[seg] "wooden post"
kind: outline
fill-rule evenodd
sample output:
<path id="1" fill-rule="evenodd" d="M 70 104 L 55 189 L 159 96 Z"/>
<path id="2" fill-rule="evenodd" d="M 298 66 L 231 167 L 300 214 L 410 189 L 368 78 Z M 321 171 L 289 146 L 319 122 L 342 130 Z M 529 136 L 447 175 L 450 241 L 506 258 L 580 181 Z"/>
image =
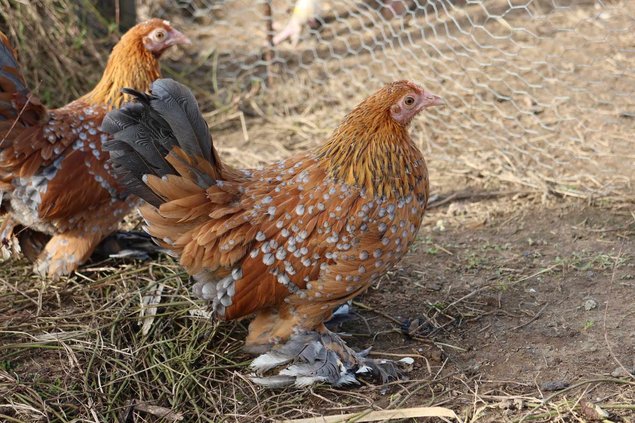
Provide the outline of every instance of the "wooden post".
<path id="1" fill-rule="evenodd" d="M 273 32 L 272 5 L 272 0 L 265 0 L 264 7 L 264 12 L 266 27 L 266 34 L 267 46 L 264 53 L 264 59 L 266 63 L 267 84 L 271 86 L 273 82 L 272 66 L 273 64 Z"/>
<path id="2" fill-rule="evenodd" d="M 137 17 L 136 10 L 136 4 L 135 0 L 97 0 L 96 5 L 103 17 L 110 21 L 114 21 L 118 26 L 119 30 L 123 33 L 125 32 L 136 24 Z"/>

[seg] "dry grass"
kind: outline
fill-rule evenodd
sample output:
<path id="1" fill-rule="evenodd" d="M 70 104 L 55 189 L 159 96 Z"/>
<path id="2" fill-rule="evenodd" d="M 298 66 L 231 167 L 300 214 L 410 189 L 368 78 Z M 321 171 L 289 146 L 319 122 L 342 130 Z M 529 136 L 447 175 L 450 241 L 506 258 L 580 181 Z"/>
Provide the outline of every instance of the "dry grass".
<path id="1" fill-rule="evenodd" d="M 0 0 L 0 29 L 7 34 L 18 52 L 20 62 L 25 65 L 21 68 L 30 87 L 43 101 L 49 107 L 58 107 L 68 103 L 91 89 L 100 78 L 110 51 L 121 35 L 116 24 L 104 18 L 97 9 L 93 0 L 40 0 L 32 1 L 10 0 Z M 163 69 L 165 75 L 174 75 L 176 71 L 168 59 Z"/>
<path id="2" fill-rule="evenodd" d="M 186 421 L 252 421 L 266 418 L 290 418 L 311 414 L 311 403 L 321 404 L 320 411 L 331 414 L 366 410 L 374 404 L 371 395 L 381 389 L 399 388 L 404 394 L 425 381 L 414 381 L 389 388 L 366 387 L 360 390 L 340 391 L 324 388 L 268 392 L 256 387 L 246 378 L 248 358 L 239 351 L 246 329 L 240 324 L 217 324 L 209 320 L 203 305 L 190 299 L 184 274 L 166 258 L 158 263 L 114 268 L 103 266 L 84 269 L 82 274 L 56 284 L 7 274 L 1 281 L 2 295 L 1 322 L 3 342 L 0 347 L 0 392 L 4 393 L 5 403 L 0 405 L 0 417 L 22 421 L 38 421 L 46 416 L 55 421 L 69 421 L 76 416 L 103 421 L 125 421 L 128 414 L 141 409 L 134 404 L 160 405 L 163 410 L 174 410 L 174 416 L 186 415 Z M 144 308 L 143 297 L 152 292 L 157 284 L 165 284 L 159 308 L 148 334 L 142 334 L 139 315 Z M 16 273 L 28 274 L 28 266 L 14 266 Z M 146 413 L 136 411 L 142 421 L 155 421 Z M 388 406 L 399 407 L 398 395 Z"/>
<path id="3" fill-rule="evenodd" d="M 634 412 L 635 381 L 626 379 L 604 378 L 583 381 L 554 394 L 537 397 L 527 394 L 527 386 L 522 384 L 504 390 L 478 391 L 481 381 L 458 374 L 441 374 L 443 367 L 431 369 L 427 378 L 379 386 L 366 386 L 351 390 L 338 390 L 322 387 L 301 390 L 267 391 L 255 386 L 246 378 L 248 358 L 239 349 L 246 329 L 240 324 L 217 324 L 206 318 L 203 306 L 191 300 L 184 276 L 172 262 L 163 260 L 151 265 L 87 268 L 82 274 L 56 284 L 29 278 L 4 275 L 0 282 L 1 301 L 0 388 L 3 400 L 0 404 L 0 418 L 7 422 L 68 421 L 78 418 L 94 421 L 266 421 L 301 417 L 365 412 L 378 409 L 399 409 L 409 405 L 426 406 L 440 405 L 455 410 L 463 421 L 492 421 L 493 416 L 507 416 L 505 421 L 568 421 L 576 416 L 591 416 L 601 410 L 612 413 Z M 142 333 L 139 315 L 144 308 L 142 296 L 150 294 L 156 284 L 165 284 L 159 308 L 148 334 Z M 599 389 L 608 387 L 615 394 L 596 405 L 585 399 Z M 14 272 L 28 274 L 28 266 L 14 266 Z M 467 299 L 458 300 L 454 314 Z M 417 360 L 428 361 L 422 355 Z"/>
<path id="4" fill-rule="evenodd" d="M 75 6 L 69 0 L 48 0 L 29 2 L 23 2 L 15 0 L 0 0 L 1 20 L 0 29 L 8 35 L 18 51 L 20 61 L 26 65 L 22 69 L 32 89 L 51 107 L 58 107 L 67 103 L 83 94 L 98 81 L 110 49 L 116 40 L 115 26 L 111 25 L 102 18 L 89 1 L 82 0 Z M 82 16 L 77 13 L 80 7 L 83 11 Z M 94 32 L 88 31 L 88 22 Z M 94 33 L 101 33 L 102 37 L 96 37 Z"/>

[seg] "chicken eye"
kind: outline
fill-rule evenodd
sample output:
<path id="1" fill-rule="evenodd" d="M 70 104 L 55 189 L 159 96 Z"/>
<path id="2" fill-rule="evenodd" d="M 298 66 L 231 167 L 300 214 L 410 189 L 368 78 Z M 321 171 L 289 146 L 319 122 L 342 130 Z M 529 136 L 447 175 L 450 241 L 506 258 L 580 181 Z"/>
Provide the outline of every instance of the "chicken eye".
<path id="1" fill-rule="evenodd" d="M 163 30 L 159 30 L 155 32 L 154 38 L 158 41 L 162 41 L 166 36 L 167 35 L 165 31 Z"/>
<path id="2" fill-rule="evenodd" d="M 405 105 L 408 106 L 412 106 L 415 102 L 415 101 L 414 97 L 410 96 L 407 96 L 404 100 Z"/>

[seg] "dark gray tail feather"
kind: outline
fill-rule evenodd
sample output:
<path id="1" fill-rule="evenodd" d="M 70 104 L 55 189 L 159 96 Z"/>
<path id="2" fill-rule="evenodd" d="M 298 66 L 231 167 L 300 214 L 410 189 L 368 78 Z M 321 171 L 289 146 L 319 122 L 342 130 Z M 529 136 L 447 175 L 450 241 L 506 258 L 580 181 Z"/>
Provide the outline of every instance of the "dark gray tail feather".
<path id="1" fill-rule="evenodd" d="M 26 96 L 30 92 L 23 80 L 22 72 L 20 72 L 20 67 L 15 56 L 12 48 L 9 43 L 8 39 L 4 34 L 0 32 L 0 78 L 6 81 L 0 81 L 0 92 L 13 92 L 22 94 Z M 0 96 L 0 109 L 5 110 L 14 109 L 14 105 L 9 101 L 3 100 Z M 0 120 L 4 120 L 5 116 L 0 111 Z"/>
<path id="2" fill-rule="evenodd" d="M 138 196 L 154 206 L 160 206 L 164 201 L 147 187 L 143 180 L 144 175 L 162 176 L 177 173 L 174 169 L 164 158 L 176 145 L 193 157 L 198 156 L 206 159 L 214 166 L 219 166 L 218 160 L 212 149 L 212 142 L 208 127 L 200 112 L 195 98 L 187 87 L 171 79 L 159 79 L 152 84 L 149 95 L 127 88 L 122 91 L 133 96 L 136 102 L 127 104 L 119 110 L 110 111 L 102 123 L 102 130 L 112 135 L 113 139 L 105 143 L 105 149 L 110 152 L 110 158 L 116 178 L 124 185 L 127 192 Z M 214 183 L 211 177 L 196 169 L 191 170 L 197 177 L 199 186 L 206 188 Z"/>
<path id="3" fill-rule="evenodd" d="M 354 319 L 352 300 L 350 300 L 345 303 L 339 306 L 332 314 L 331 318 L 325 322 L 326 327 L 330 330 L 334 331 L 338 328 L 345 322 Z"/>
<path id="4" fill-rule="evenodd" d="M 150 236 L 144 232 L 138 231 L 118 231 L 111 234 L 102 241 L 95 250 L 91 257 L 91 260 L 101 260 L 109 258 L 146 261 L 156 257 L 161 253 L 166 253 L 167 251 L 155 244 Z"/>

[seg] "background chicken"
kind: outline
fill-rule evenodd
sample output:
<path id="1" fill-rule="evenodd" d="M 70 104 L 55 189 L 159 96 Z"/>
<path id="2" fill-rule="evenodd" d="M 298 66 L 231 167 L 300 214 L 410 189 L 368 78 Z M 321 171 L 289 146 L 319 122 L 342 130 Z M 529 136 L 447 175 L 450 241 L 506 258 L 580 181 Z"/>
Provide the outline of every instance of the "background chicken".
<path id="1" fill-rule="evenodd" d="M 297 47 L 304 26 L 308 25 L 311 29 L 316 29 L 319 24 L 319 19 L 323 10 L 323 0 L 297 0 L 295 4 L 290 18 L 284 28 L 274 35 L 272 40 L 273 45 L 277 45 L 289 39 L 293 48 Z M 413 4 L 413 1 L 405 0 L 369 0 L 367 5 L 371 8 L 379 12 L 384 19 L 389 20 L 395 17 L 404 15 Z"/>
<path id="2" fill-rule="evenodd" d="M 87 259 L 102 239 L 114 230 L 131 206 L 110 173 L 107 154 L 102 149 L 102 143 L 108 138 L 99 128 L 106 112 L 121 105 L 125 97 L 121 92 L 122 87 L 134 87 L 141 90 L 148 89 L 151 82 L 160 76 L 159 59 L 162 53 L 172 45 L 189 43 L 188 39 L 166 21 L 154 19 L 137 25 L 126 33 L 112 51 L 102 78 L 93 90 L 60 109 L 47 110 L 27 87 L 8 39 L 0 32 L 0 214 L 8 214 L 0 228 L 0 235 L 4 256 L 22 251 L 29 259 L 36 260 L 35 269 L 40 273 L 55 277 L 71 272 Z"/>
<path id="3" fill-rule="evenodd" d="M 257 170 L 236 170 L 222 163 L 212 146 L 208 128 L 189 89 L 171 80 L 159 80 L 152 85 L 152 95 L 134 93 L 139 102 L 108 114 L 102 128 L 115 136 L 107 145 L 116 174 L 127 187 L 149 203 L 141 208 L 148 232 L 161 244 L 173 252 L 195 281 L 194 294 L 211 302 L 219 318 L 234 319 L 256 314 L 249 327 L 246 349 L 262 354 L 251 365 L 259 374 L 287 364 L 276 376 L 255 378 L 266 385 L 309 384 L 319 380 L 338 385 L 356 382 L 355 373 L 372 371 L 386 380 L 397 375 L 397 368 L 391 361 L 376 362 L 350 350 L 340 338 L 322 325 L 339 305 L 362 292 L 401 259 L 416 236 L 428 199 L 428 176 L 424 159 L 406 131 L 411 119 L 424 108 L 440 104 L 441 100 L 411 82 L 399 81 L 386 86 L 354 108 L 322 147 Z"/>
<path id="4" fill-rule="evenodd" d="M 309 26 L 313 28 L 317 26 L 317 22 L 316 18 L 319 16 L 321 9 L 321 0 L 298 0 L 295 4 L 291 17 L 285 27 L 273 37 L 273 44 L 277 45 L 286 40 L 290 39 L 292 46 L 296 47 L 299 41 L 303 26 L 308 24 Z"/>

